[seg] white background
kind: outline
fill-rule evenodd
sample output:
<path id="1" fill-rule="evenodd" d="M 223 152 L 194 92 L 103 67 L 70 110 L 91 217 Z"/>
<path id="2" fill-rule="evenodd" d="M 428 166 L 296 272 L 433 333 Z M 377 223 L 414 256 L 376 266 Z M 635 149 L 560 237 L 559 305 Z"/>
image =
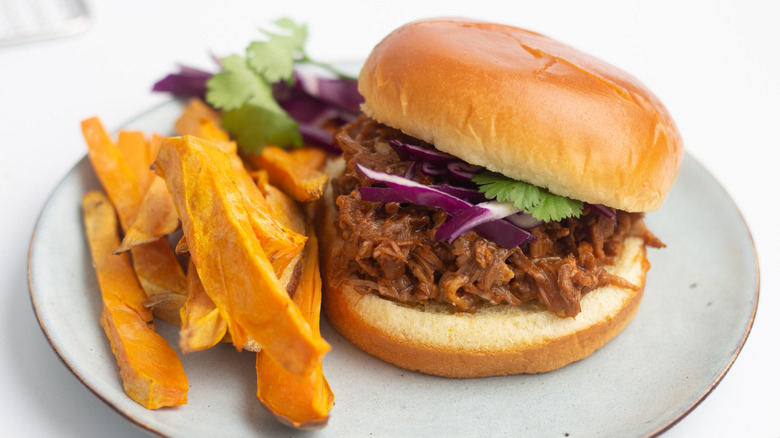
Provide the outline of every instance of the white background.
<path id="1" fill-rule="evenodd" d="M 89 2 L 92 26 L 86 33 L 68 38 L 0 48 L 0 425 L 4 437 L 137 437 L 145 434 L 102 403 L 63 366 L 43 336 L 30 304 L 26 275 L 28 244 L 38 215 L 50 192 L 85 152 L 78 122 L 97 114 L 110 129 L 167 98 L 149 92 L 151 85 L 180 62 L 212 70 L 209 51 L 222 55 L 241 51 L 257 34 L 255 29 L 285 15 L 309 25 L 308 51 L 313 58 L 333 61 L 361 59 L 389 31 L 405 22 L 422 17 L 457 15 L 509 23 L 547 34 L 604 59 L 637 76 L 660 97 L 675 118 L 689 152 L 708 168 L 735 200 L 751 230 L 761 265 L 761 296 L 753 330 L 735 364 L 717 388 L 694 411 L 664 435 L 669 437 L 722 436 L 780 437 L 780 327 L 778 289 L 780 285 L 780 232 L 777 228 L 780 106 L 780 53 L 779 8 L 772 2 L 721 1 L 705 2 L 656 1 L 639 4 L 617 1 L 498 2 L 494 1 L 311 1 L 106 0 Z M 717 215 L 718 211 L 702 211 L 701 215 Z"/>

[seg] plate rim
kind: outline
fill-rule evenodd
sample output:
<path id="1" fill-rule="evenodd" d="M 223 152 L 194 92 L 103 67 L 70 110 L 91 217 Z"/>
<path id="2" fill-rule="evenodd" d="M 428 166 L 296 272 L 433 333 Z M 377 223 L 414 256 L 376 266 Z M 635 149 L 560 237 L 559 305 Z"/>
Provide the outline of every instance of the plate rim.
<path id="1" fill-rule="evenodd" d="M 744 229 L 753 255 L 755 282 L 752 295 L 754 303 L 744 331 L 739 342 L 733 350 L 727 364 L 717 377 L 688 409 L 680 413 L 666 424 L 661 426 L 647 437 L 658 437 L 676 425 L 697 408 L 714 390 L 720 384 L 739 356 L 753 328 L 760 298 L 760 286 L 761 282 L 760 271 L 760 262 L 754 238 L 746 220 L 741 210 L 730 194 L 723 185 L 702 162 L 689 152 L 685 151 L 684 160 L 690 160 L 696 163 L 717 186 L 732 206 L 737 214 Z"/>
<path id="2" fill-rule="evenodd" d="M 122 410 L 121 407 L 109 400 L 107 396 L 103 394 L 76 371 L 73 366 L 65 357 L 53 340 L 51 335 L 42 321 L 37 304 L 36 291 L 33 284 L 32 271 L 32 265 L 33 249 L 37 235 L 39 223 L 54 196 L 63 182 L 67 179 L 88 161 L 88 157 L 85 153 L 68 171 L 57 183 L 49 195 L 36 220 L 32 235 L 28 246 L 27 269 L 27 276 L 30 301 L 39 326 L 48 344 L 52 349 L 59 360 L 76 378 L 80 382 L 101 401 L 106 405 L 136 426 L 145 431 L 164 438 L 176 438 L 173 436 L 164 434 L 150 425 Z"/>

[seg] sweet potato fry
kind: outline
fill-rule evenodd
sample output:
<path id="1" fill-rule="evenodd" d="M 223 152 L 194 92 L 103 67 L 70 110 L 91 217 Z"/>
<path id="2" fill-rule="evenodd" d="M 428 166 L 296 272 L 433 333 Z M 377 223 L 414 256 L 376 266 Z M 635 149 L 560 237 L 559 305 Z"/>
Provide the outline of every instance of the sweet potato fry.
<path id="1" fill-rule="evenodd" d="M 328 412 L 334 404 L 334 396 L 323 374 L 321 362 L 301 378 L 292 375 L 282 367 L 271 357 L 262 351 L 256 356 L 257 396 L 261 403 L 280 421 L 296 428 L 317 428 L 326 426 L 329 417 Z M 293 295 L 293 300 L 315 333 L 319 334 L 319 326 L 321 295 L 321 281 L 319 268 L 317 240 L 310 223 L 308 232 L 309 238 L 304 249 L 303 268 L 300 281 Z"/>
<path id="2" fill-rule="evenodd" d="M 238 156 L 235 142 L 230 142 L 228 134 L 221 128 L 218 113 L 198 99 L 192 99 L 189 103 L 176 123 L 175 128 L 180 135 L 191 135 L 210 142 L 229 155 L 232 167 L 236 176 L 236 182 L 243 195 L 249 200 L 250 220 L 255 231 L 267 255 L 274 266 L 275 272 L 279 275 L 284 271 L 289 263 L 302 249 L 305 242 L 305 238 L 282 227 L 277 223 L 262 194 L 257 190 L 256 185 L 247 172 L 242 159 Z"/>
<path id="3" fill-rule="evenodd" d="M 299 202 L 310 202 L 319 199 L 322 195 L 328 180 L 328 174 L 320 171 L 327 155 L 323 150 L 312 148 L 295 149 L 289 152 L 274 146 L 266 146 L 259 155 L 251 158 L 253 164 L 268 172 L 269 182 L 273 185 L 278 187 Z"/>
<path id="4" fill-rule="evenodd" d="M 328 155 L 329 154 L 322 149 L 317 147 L 303 146 L 305 147 L 292 149 L 288 151 L 295 161 L 304 164 L 309 168 L 316 171 L 322 171 L 326 163 Z"/>
<path id="5" fill-rule="evenodd" d="M 150 141 L 148 145 L 149 149 L 148 155 L 150 159 L 151 163 L 153 163 L 158 153 L 160 147 L 162 143 L 166 137 L 155 133 L 153 133 Z"/>
<path id="6" fill-rule="evenodd" d="M 180 349 L 185 353 L 207 349 L 219 342 L 230 342 L 230 336 L 225 336 L 226 324 L 219 314 L 218 310 L 213 302 L 204 291 L 195 267 L 191 260 L 187 273 L 188 289 L 187 301 L 181 310 L 182 326 L 180 333 Z M 302 235 L 306 233 L 306 228 L 302 212 L 294 201 L 278 189 L 268 185 L 266 195 L 269 206 L 274 209 L 275 217 L 280 223 L 293 231 Z M 303 254 L 298 254 L 282 273 L 276 273 L 288 292 L 293 292 L 300 278 L 300 260 Z M 261 346 L 254 340 L 248 339 L 242 349 L 257 352 L 261 350 Z M 188 252 L 186 238 L 182 237 L 176 249 L 177 253 L 181 251 Z"/>
<path id="7" fill-rule="evenodd" d="M 88 147 L 88 155 L 93 167 L 103 187 L 117 212 L 123 230 L 128 229 L 137 215 L 142 199 L 142 195 L 136 177 L 131 168 L 127 165 L 118 148 L 113 142 L 98 118 L 91 118 L 81 122 L 83 135 Z"/>
<path id="8" fill-rule="evenodd" d="M 141 304 L 146 300 L 146 295 L 139 285 L 127 254 L 113 254 L 113 250 L 119 243 L 116 215 L 107 197 L 101 192 L 94 191 L 86 194 L 83 200 L 83 207 L 85 228 L 103 303 L 103 312 L 100 322 L 110 342 L 119 367 L 125 391 L 129 397 L 147 409 L 156 409 L 161 407 L 181 405 L 187 402 L 188 381 L 179 358 L 167 342 L 154 331 L 152 313 Z"/>
<path id="9" fill-rule="evenodd" d="M 201 100 L 196 98 L 189 100 L 181 115 L 174 125 L 174 129 L 180 136 L 189 135 L 199 136 L 199 133 L 204 120 L 209 120 L 216 126 L 220 126 L 220 117 L 219 113 Z M 223 138 L 228 139 L 227 133 Z"/>
<path id="10" fill-rule="evenodd" d="M 186 278 L 173 250 L 166 239 L 161 239 L 130 249 L 133 261 L 133 266 L 144 291 L 146 292 L 148 300 L 145 304 L 151 308 L 155 315 L 165 321 L 175 325 L 180 325 L 179 309 L 186 299 Z"/>
<path id="11" fill-rule="evenodd" d="M 97 277 L 104 299 L 123 301 L 126 305 L 139 315 L 148 327 L 154 328 L 152 313 L 142 304 L 147 299 L 132 269 L 129 258 L 125 255 L 117 255 L 111 256 L 118 240 L 118 232 L 116 214 L 110 202 L 104 193 L 100 191 L 90 191 L 83 197 L 82 205 L 85 229 Z"/>
<path id="12" fill-rule="evenodd" d="M 222 340 L 227 331 L 227 323 L 220 315 L 216 306 L 206 293 L 200 280 L 194 263 L 190 260 L 187 273 L 188 294 L 186 303 L 181 309 L 182 326 L 180 331 L 179 346 L 183 354 L 207 349 L 215 345 Z"/>
<path id="13" fill-rule="evenodd" d="M 116 210 L 123 230 L 127 231 L 132 225 L 137 216 L 143 199 L 136 177 L 125 161 L 118 148 L 112 141 L 99 119 L 93 118 L 82 121 L 82 130 L 88 147 L 90 161 L 104 189 Z M 133 266 L 143 289 L 149 299 L 159 294 L 176 294 L 186 298 L 186 282 L 184 273 L 170 245 L 163 239 L 152 242 L 132 249 Z M 156 315 L 171 323 L 180 324 L 178 308 L 172 309 L 176 299 L 158 300 L 150 302 L 159 306 L 153 309 Z"/>
<path id="14" fill-rule="evenodd" d="M 219 113 L 199 99 L 191 99 L 174 126 L 177 133 L 181 136 L 192 135 L 210 142 L 214 143 L 226 152 L 235 154 L 237 151 L 237 144 L 230 141 L 229 135 L 226 131 L 222 129 Z"/>
<path id="15" fill-rule="evenodd" d="M 265 186 L 269 185 L 268 174 L 265 170 L 260 169 L 258 170 L 253 170 L 249 172 L 250 175 L 262 192 L 266 191 L 265 190 Z"/>
<path id="16" fill-rule="evenodd" d="M 274 266 L 275 272 L 279 275 L 284 271 L 292 259 L 302 250 L 305 240 L 301 235 L 291 232 L 278 224 L 271 213 L 263 196 L 257 189 L 256 185 L 247 172 L 243 162 L 237 153 L 236 144 L 229 141 L 229 135 L 220 127 L 218 113 L 197 99 L 192 99 L 175 125 L 176 130 L 182 135 L 192 135 L 212 143 L 221 150 L 229 155 L 232 167 L 236 176 L 236 182 L 243 195 L 249 200 L 250 220 L 255 231 L 267 255 Z"/>
<path id="17" fill-rule="evenodd" d="M 302 250 L 307 237 L 293 231 L 287 226 L 279 221 L 276 214 L 254 181 L 249 175 L 239 157 L 234 154 L 230 154 L 231 165 L 234 173 L 236 184 L 243 197 L 247 200 L 246 204 L 249 215 L 249 220 L 253 230 L 272 265 L 277 276 L 281 275 L 290 263 Z"/>
<path id="18" fill-rule="evenodd" d="M 164 180 L 155 175 L 152 184 L 149 188 L 139 209 L 138 215 L 132 226 L 128 229 L 117 252 L 123 252 L 135 247 L 157 240 L 175 231 L 179 226 L 179 220 L 172 200 Z"/>
<path id="19" fill-rule="evenodd" d="M 165 179 L 176 205 L 190 252 L 205 290 L 227 323 L 234 345 L 240 349 L 250 337 L 260 343 L 264 350 L 294 375 L 303 375 L 315 366 L 330 347 L 321 336 L 314 333 L 278 279 L 249 220 L 248 201 L 236 185 L 236 176 L 229 156 L 209 143 L 195 137 L 169 138 L 161 148 L 154 166 L 159 175 Z"/>
<path id="20" fill-rule="evenodd" d="M 291 198 L 274 186 L 270 184 L 266 184 L 263 188 L 266 201 L 269 208 L 275 213 L 274 216 L 279 222 L 283 226 L 297 233 L 304 234 L 311 237 L 313 234 L 307 232 L 304 216 L 299 205 Z"/>
<path id="21" fill-rule="evenodd" d="M 152 182 L 154 175 L 150 168 L 152 162 L 148 143 L 144 134 L 138 131 L 120 131 L 117 140 L 117 146 L 123 158 L 135 176 L 141 193 L 145 194 Z"/>

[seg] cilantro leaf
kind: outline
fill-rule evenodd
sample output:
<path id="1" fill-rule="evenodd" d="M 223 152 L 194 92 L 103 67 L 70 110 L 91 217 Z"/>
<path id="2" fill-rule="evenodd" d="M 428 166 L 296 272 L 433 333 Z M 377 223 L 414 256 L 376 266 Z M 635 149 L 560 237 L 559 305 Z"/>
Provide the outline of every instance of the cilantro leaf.
<path id="1" fill-rule="evenodd" d="M 280 28 L 288 31 L 288 35 L 284 36 L 287 43 L 296 50 L 302 52 L 308 35 L 307 25 L 303 24 L 299 25 L 290 19 L 288 18 L 282 18 L 274 22 Z M 269 36 L 276 35 L 266 31 L 261 31 Z"/>
<path id="2" fill-rule="evenodd" d="M 268 41 L 256 41 L 250 44 L 246 51 L 248 64 L 269 83 L 273 83 L 282 80 L 288 81 L 292 79 L 294 63 L 302 57 L 303 49 L 307 34 L 306 25 L 299 26 L 288 19 L 280 19 L 275 24 L 289 32 L 283 35 L 261 30 L 268 37 Z"/>
<path id="3" fill-rule="evenodd" d="M 487 171 L 489 172 L 482 172 L 474 177 L 473 181 L 479 185 L 479 190 L 484 193 L 487 198 L 494 199 L 499 202 L 508 202 L 513 204 L 517 208 L 523 210 L 529 210 L 537 205 L 541 202 L 542 194 L 541 189 L 533 185 L 514 180 L 500 174 Z"/>
<path id="4" fill-rule="evenodd" d="M 536 219 L 544 221 L 556 221 L 569 217 L 577 217 L 582 213 L 583 203 L 579 201 L 553 194 L 546 190 L 524 182 L 518 181 L 494 172 L 485 171 L 474 176 L 473 181 L 479 185 L 479 191 L 485 194 L 486 198 L 495 200 L 499 202 L 507 202 L 512 204 L 517 208 L 532 215 Z"/>
<path id="5" fill-rule="evenodd" d="M 544 222 L 557 221 L 569 217 L 577 217 L 581 215 L 583 207 L 583 202 L 569 198 L 550 194 L 542 198 L 541 203 L 532 209 L 531 213 L 533 217 Z"/>
<path id="6" fill-rule="evenodd" d="M 248 62 L 253 69 L 267 81 L 272 83 L 282 80 L 289 80 L 293 73 L 294 60 L 288 47 L 283 45 L 275 44 L 273 40 L 268 41 L 258 41 L 251 43 L 247 49 Z"/>
<path id="7" fill-rule="evenodd" d="M 257 154 L 266 144 L 287 145 L 293 145 L 298 146 L 302 145 L 302 138 L 297 129 L 297 123 L 273 100 L 253 98 L 238 109 L 225 112 L 222 117 L 223 126 L 233 134 L 245 153 L 250 154 Z"/>
<path id="8" fill-rule="evenodd" d="M 279 31 L 260 30 L 267 38 L 263 41 L 257 41 L 250 43 L 245 52 L 245 56 L 234 55 L 221 59 L 222 71 L 214 75 L 207 83 L 206 101 L 213 107 L 224 111 L 222 118 L 223 126 L 235 139 L 243 151 L 248 154 L 258 153 L 266 144 L 274 144 L 283 147 L 302 144 L 302 138 L 297 124 L 276 101 L 273 94 L 273 84 L 283 81 L 290 83 L 294 80 L 294 67 L 296 63 L 308 63 L 318 65 L 330 71 L 337 72 L 334 68 L 326 64 L 311 60 L 303 50 L 308 33 L 306 25 L 299 25 L 286 17 L 274 22 Z"/>
<path id="9" fill-rule="evenodd" d="M 252 98 L 273 99 L 270 85 L 257 76 L 249 67 L 245 59 L 237 54 L 222 59 L 222 72 L 215 74 L 207 83 L 207 90 L 206 99 L 213 107 L 229 111 L 238 109 Z"/>
<path id="10" fill-rule="evenodd" d="M 236 54 L 222 60 L 223 71 L 213 76 L 207 83 L 208 91 L 206 97 L 210 104 L 217 108 L 225 110 L 222 117 L 223 126 L 233 135 L 243 151 L 250 154 L 259 152 L 266 144 L 291 145 L 300 145 L 302 141 L 295 122 L 279 105 L 273 97 L 271 85 L 250 68 L 246 59 Z"/>

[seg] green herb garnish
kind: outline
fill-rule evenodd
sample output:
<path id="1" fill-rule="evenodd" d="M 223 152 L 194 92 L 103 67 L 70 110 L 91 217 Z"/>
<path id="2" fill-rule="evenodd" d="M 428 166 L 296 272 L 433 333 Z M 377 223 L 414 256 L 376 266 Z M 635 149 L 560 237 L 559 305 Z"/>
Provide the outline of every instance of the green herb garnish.
<path id="1" fill-rule="evenodd" d="M 557 221 L 569 217 L 577 217 L 582 213 L 583 202 L 552 194 L 545 189 L 523 182 L 515 180 L 494 172 L 485 171 L 478 174 L 472 180 L 479 185 L 479 191 L 485 194 L 486 198 L 493 199 L 499 202 L 507 202 L 512 204 L 517 208 L 539 220 L 546 221 Z"/>
<path id="2" fill-rule="evenodd" d="M 342 77 L 347 77 L 328 65 L 311 60 L 305 52 L 304 47 L 307 36 L 307 29 L 305 25 L 299 25 L 285 17 L 273 23 L 283 32 L 276 33 L 260 29 L 267 39 L 250 43 L 246 50 L 245 56 L 233 55 L 222 59 L 222 71 L 214 75 L 207 83 L 206 99 L 211 106 L 224 111 L 222 121 L 225 128 L 232 134 L 243 151 L 248 154 L 256 154 L 267 144 L 274 144 L 282 147 L 303 145 L 297 122 L 290 117 L 274 98 L 272 85 L 283 80 L 292 85 L 294 78 L 294 66 L 297 62 L 317 65 Z"/>

